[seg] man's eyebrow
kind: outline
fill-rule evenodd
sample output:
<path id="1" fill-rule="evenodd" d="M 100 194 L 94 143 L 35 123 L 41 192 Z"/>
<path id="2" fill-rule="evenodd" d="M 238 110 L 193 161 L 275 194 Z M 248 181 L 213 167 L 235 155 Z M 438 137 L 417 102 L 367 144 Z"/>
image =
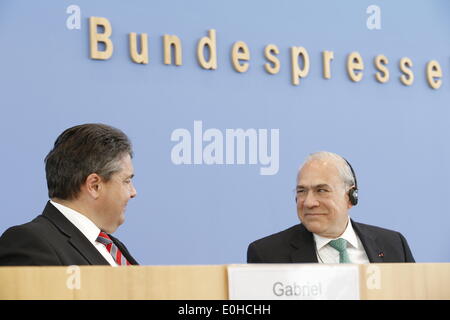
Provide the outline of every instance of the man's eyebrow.
<path id="1" fill-rule="evenodd" d="M 319 184 L 313 187 L 314 188 L 325 188 L 323 187 L 328 188 L 329 188 L 331 187 L 327 184 Z"/>
<path id="2" fill-rule="evenodd" d="M 311 187 L 314 189 L 321 188 L 329 188 L 331 187 L 327 184 L 318 184 Z M 299 189 L 303 189 L 308 188 L 304 185 L 297 185 L 296 189 L 298 190 Z"/>

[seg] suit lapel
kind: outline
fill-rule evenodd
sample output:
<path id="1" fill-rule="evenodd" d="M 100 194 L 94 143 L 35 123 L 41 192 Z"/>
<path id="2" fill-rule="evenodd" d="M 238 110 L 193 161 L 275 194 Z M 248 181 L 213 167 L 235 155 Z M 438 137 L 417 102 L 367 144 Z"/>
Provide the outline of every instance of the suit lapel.
<path id="1" fill-rule="evenodd" d="M 293 263 L 316 263 L 318 262 L 313 234 L 306 229 L 301 223 L 293 234 L 292 238 L 289 240 L 292 248 L 291 255 L 291 259 Z M 373 263 L 380 263 L 384 262 L 384 248 L 377 242 L 376 235 L 368 230 L 367 230 L 361 225 L 351 220 L 352 226 L 360 239 L 370 262 Z"/>
<path id="2" fill-rule="evenodd" d="M 384 262 L 384 251 L 383 249 L 376 240 L 376 235 L 370 232 L 370 230 L 366 230 L 363 226 L 351 220 L 353 228 L 357 234 L 360 239 L 362 243 L 369 260 L 372 263 L 380 263 Z"/>
<path id="3" fill-rule="evenodd" d="M 43 215 L 45 217 L 53 223 L 67 238 L 68 243 L 84 257 L 89 264 L 94 265 L 110 265 L 106 260 L 83 234 L 58 210 L 49 202 L 48 202 L 44 210 Z"/>
<path id="4" fill-rule="evenodd" d="M 73 234 L 68 241 L 91 265 L 110 265 L 104 257 L 100 253 L 84 235 L 80 233 L 81 234 Z"/>
<path id="5" fill-rule="evenodd" d="M 293 263 L 317 263 L 318 261 L 315 248 L 315 242 L 312 233 L 307 230 L 301 223 L 293 234 L 293 235 L 290 241 L 290 244 L 292 248 L 291 255 L 291 259 Z"/>

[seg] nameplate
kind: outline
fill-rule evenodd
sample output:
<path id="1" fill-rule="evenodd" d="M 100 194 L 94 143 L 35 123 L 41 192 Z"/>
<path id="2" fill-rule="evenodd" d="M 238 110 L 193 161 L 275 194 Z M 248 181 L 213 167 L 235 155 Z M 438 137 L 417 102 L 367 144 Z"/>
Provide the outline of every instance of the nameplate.
<path id="1" fill-rule="evenodd" d="M 332 300 L 336 299 L 345 300 L 356 300 L 360 299 L 359 277 L 359 270 L 358 265 L 346 265 L 302 264 L 250 264 L 248 265 L 229 265 L 228 270 L 229 299 L 236 300 Z"/>

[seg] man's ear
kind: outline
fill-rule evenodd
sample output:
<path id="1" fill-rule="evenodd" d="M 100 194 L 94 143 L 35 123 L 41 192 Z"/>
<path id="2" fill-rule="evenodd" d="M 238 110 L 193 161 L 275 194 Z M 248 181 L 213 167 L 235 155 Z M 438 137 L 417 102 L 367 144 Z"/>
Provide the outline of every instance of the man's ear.
<path id="1" fill-rule="evenodd" d="M 347 209 L 349 209 L 353 207 L 353 206 L 350 199 L 349 191 L 347 191 L 345 195 L 346 200 L 347 204 Z"/>
<path id="2" fill-rule="evenodd" d="M 87 177 L 85 182 L 84 185 L 88 194 L 94 199 L 98 199 L 102 186 L 103 179 L 97 174 L 96 173 L 92 173 Z"/>

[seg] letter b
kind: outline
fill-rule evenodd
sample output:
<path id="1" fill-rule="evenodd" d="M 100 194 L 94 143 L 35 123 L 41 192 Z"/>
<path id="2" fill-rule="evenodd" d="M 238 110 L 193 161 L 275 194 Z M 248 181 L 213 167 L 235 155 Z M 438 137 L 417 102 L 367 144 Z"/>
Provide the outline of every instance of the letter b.
<path id="1" fill-rule="evenodd" d="M 113 44 L 109 37 L 111 36 L 112 32 L 112 28 L 110 23 L 106 18 L 98 17 L 90 17 L 89 19 L 90 27 L 89 25 L 90 41 L 90 55 L 91 59 L 103 60 L 107 60 L 112 56 L 113 50 Z M 104 51 L 98 50 L 98 43 L 103 43 L 105 47 Z M 104 28 L 104 33 L 97 33 L 97 29 L 99 26 Z"/>

